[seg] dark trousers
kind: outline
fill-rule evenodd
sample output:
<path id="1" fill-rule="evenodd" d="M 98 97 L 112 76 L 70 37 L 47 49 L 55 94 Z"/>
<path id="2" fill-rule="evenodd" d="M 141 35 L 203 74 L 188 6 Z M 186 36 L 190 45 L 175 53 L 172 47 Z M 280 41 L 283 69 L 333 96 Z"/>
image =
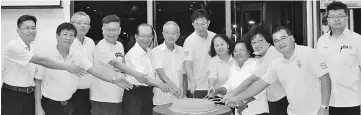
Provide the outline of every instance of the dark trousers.
<path id="1" fill-rule="evenodd" d="M 99 102 L 95 101 L 91 101 L 91 115 L 123 115 L 122 106 L 122 102 L 118 103 Z M 75 113 L 74 115 L 76 115 Z"/>
<path id="2" fill-rule="evenodd" d="M 330 105 L 329 110 L 329 115 L 360 115 L 360 106 L 348 107 L 331 107 Z"/>
<path id="3" fill-rule="evenodd" d="M 49 98 L 43 96 L 41 100 L 41 103 L 44 111 L 46 115 L 72 115 L 73 110 L 72 108 L 72 104 L 70 102 L 66 101 L 61 102 L 59 101 L 53 100 Z"/>
<path id="4" fill-rule="evenodd" d="M 195 90 L 194 94 L 194 98 L 198 98 L 202 99 L 207 95 L 208 91 L 206 90 Z M 187 90 L 186 96 L 188 97 L 186 98 L 193 98 L 193 94 L 189 92 L 191 91 Z"/>
<path id="5" fill-rule="evenodd" d="M 153 110 L 153 95 L 154 97 L 153 91 L 153 87 L 145 86 L 134 86 L 133 89 L 129 90 L 130 91 L 126 90 L 124 92 L 123 101 L 124 107 L 123 105 L 124 111 L 124 115 L 151 115 Z"/>
<path id="6" fill-rule="evenodd" d="M 268 115 L 287 115 L 287 108 L 289 103 L 288 102 L 287 98 L 285 97 L 283 97 L 283 98 L 275 102 L 272 102 L 268 101 L 269 106 L 269 110 L 270 114 Z"/>
<path id="7" fill-rule="evenodd" d="M 89 89 L 77 89 L 77 90 L 73 95 L 71 99 L 69 101 L 72 103 L 73 107 L 74 110 L 73 115 L 90 115 L 91 106 L 89 94 Z"/>
<path id="8" fill-rule="evenodd" d="M 35 113 L 35 103 L 34 92 L 28 93 L 21 92 L 15 91 L 2 87 L 1 90 L 1 114 L 4 115 L 34 115 Z"/>

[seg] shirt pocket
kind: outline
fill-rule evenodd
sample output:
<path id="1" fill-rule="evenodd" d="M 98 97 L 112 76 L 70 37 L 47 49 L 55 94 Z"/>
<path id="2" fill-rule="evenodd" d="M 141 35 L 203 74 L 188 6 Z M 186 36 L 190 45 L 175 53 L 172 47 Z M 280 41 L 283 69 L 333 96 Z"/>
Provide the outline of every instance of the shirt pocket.
<path id="1" fill-rule="evenodd" d="M 341 51 L 340 49 L 340 54 L 339 61 L 343 63 L 342 64 L 341 66 L 345 66 L 347 70 L 348 69 L 350 68 L 353 67 L 353 65 L 357 64 L 357 51 L 354 49 L 342 49 Z"/>

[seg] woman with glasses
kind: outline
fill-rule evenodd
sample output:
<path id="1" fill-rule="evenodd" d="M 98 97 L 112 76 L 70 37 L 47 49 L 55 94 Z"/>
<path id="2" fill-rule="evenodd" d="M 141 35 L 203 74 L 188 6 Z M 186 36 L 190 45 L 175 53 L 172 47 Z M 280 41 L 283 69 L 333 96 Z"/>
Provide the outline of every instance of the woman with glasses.
<path id="1" fill-rule="evenodd" d="M 228 93 L 233 91 L 240 84 L 252 74 L 251 72 L 255 69 L 256 65 L 255 55 L 249 52 L 252 52 L 252 48 L 246 46 L 245 41 L 241 40 L 239 40 L 238 42 L 237 40 L 233 53 L 234 59 L 235 59 L 237 63 L 236 64 L 231 66 L 230 69 L 229 78 L 225 84 L 221 87 L 216 89 L 216 94 L 218 94 L 225 95 L 228 91 Z M 246 101 L 242 101 L 243 103 L 247 103 L 248 107 L 245 108 L 239 107 L 236 108 L 235 115 L 261 115 L 266 114 L 269 112 L 268 105 L 266 97 L 266 91 L 262 91 L 261 93 L 255 96 L 255 101 L 254 99 L 247 102 Z M 243 38 L 248 37 L 246 34 Z"/>
<path id="2" fill-rule="evenodd" d="M 229 72 L 229 67 L 232 65 L 236 64 L 236 61 L 233 59 L 232 54 L 234 48 L 234 44 L 233 43 L 226 35 L 222 34 L 219 34 L 212 38 L 209 54 L 212 58 L 210 60 L 208 67 L 208 73 L 207 71 L 208 79 L 208 92 L 209 96 L 214 96 L 212 95 L 215 89 L 222 85 L 228 80 Z"/>

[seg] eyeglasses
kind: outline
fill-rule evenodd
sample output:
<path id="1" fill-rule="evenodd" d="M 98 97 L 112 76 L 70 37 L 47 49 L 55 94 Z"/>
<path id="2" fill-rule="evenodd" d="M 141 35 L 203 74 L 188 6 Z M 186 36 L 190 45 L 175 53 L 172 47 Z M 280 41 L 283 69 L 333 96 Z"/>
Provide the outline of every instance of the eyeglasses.
<path id="1" fill-rule="evenodd" d="M 24 27 L 19 29 L 23 29 L 28 31 L 32 31 L 31 30 L 35 31 L 39 28 L 33 27 Z"/>
<path id="2" fill-rule="evenodd" d="M 289 35 L 287 36 L 283 36 L 279 38 L 281 39 L 277 39 L 273 40 L 274 44 L 277 44 L 281 42 L 282 40 L 283 42 L 288 40 L 286 39 L 291 36 Z"/>
<path id="3" fill-rule="evenodd" d="M 117 32 L 121 29 L 119 28 L 104 28 L 103 26 L 103 31 L 112 32 Z"/>
<path id="4" fill-rule="evenodd" d="M 251 45 L 256 45 L 257 44 L 262 45 L 264 43 L 264 39 L 259 39 L 261 40 L 253 41 L 252 40 Z"/>
<path id="5" fill-rule="evenodd" d="M 91 25 L 87 22 L 83 22 L 77 21 L 75 22 L 71 22 L 74 24 L 79 25 L 83 25 L 87 26 Z"/>
<path id="6" fill-rule="evenodd" d="M 203 27 L 207 25 L 207 22 L 203 23 L 194 23 L 194 26 L 197 27 Z"/>
<path id="7" fill-rule="evenodd" d="M 239 54 L 243 55 L 248 51 L 244 49 L 240 49 L 238 50 L 234 50 L 233 53 L 241 53 Z"/>
<path id="8" fill-rule="evenodd" d="M 342 19 L 348 16 L 345 15 L 342 15 L 334 16 L 332 15 L 327 17 L 330 19 Z"/>
<path id="9" fill-rule="evenodd" d="M 143 37 L 151 38 L 154 36 L 151 34 L 146 35 L 142 34 L 137 35 L 140 37 L 141 37 L 145 38 Z"/>
<path id="10" fill-rule="evenodd" d="M 170 35 L 174 36 L 172 35 L 176 35 L 180 32 L 165 32 L 167 31 L 163 32 L 165 34 L 170 36 Z"/>

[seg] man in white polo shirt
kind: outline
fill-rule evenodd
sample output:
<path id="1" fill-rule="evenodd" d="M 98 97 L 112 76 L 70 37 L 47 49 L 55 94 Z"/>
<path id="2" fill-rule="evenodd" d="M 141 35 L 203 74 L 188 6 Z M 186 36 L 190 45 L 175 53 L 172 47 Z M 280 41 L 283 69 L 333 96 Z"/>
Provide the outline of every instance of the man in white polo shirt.
<path id="1" fill-rule="evenodd" d="M 358 34 L 349 30 L 346 26 L 348 22 L 348 9 L 346 5 L 340 2 L 333 2 L 328 5 L 326 9 L 328 18 L 327 17 L 327 21 L 331 29 L 331 31 L 325 34 L 318 39 L 317 50 L 325 57 L 330 69 L 330 76 L 333 82 L 332 87 L 332 92 L 330 102 L 330 115 L 360 115 L 361 93 L 361 40 L 361 35 Z"/>
<path id="2" fill-rule="evenodd" d="M 36 53 L 32 44 L 36 36 L 36 26 L 37 20 L 34 16 L 28 15 L 23 15 L 18 18 L 17 23 L 17 32 L 19 37 L 13 40 L 6 45 L 4 52 L 4 58 L 2 62 L 3 66 L 2 71 L 1 106 L 2 106 L 1 111 L 2 115 L 34 115 L 35 106 L 34 101 L 34 92 L 33 94 L 35 84 L 34 77 L 37 71 L 34 64 L 38 64 L 49 68 L 62 70 L 66 70 L 70 72 L 78 75 L 82 75 L 84 73 L 82 69 L 78 68 L 75 64 L 65 63 L 60 63 L 45 57 L 44 57 L 38 53 Z"/>
<path id="3" fill-rule="evenodd" d="M 71 114 L 72 108 L 72 104 L 68 100 L 70 99 L 77 89 L 79 80 L 79 77 L 66 71 L 49 69 L 41 68 L 36 76 L 37 80 L 38 79 L 42 81 L 36 81 L 35 103 L 39 104 L 41 99 L 41 105 L 36 107 L 36 111 L 37 115 L 42 115 L 42 110 L 44 110 L 45 114 L 52 115 L 67 115 Z M 70 48 L 77 34 L 76 28 L 70 23 L 63 23 L 58 26 L 56 31 L 57 45 L 48 49 L 43 53 L 50 58 L 60 62 L 70 62 L 74 63 L 86 71 L 106 81 L 114 83 L 122 87 L 131 88 L 132 86 L 123 79 L 112 74 L 105 70 L 100 67 L 93 67 L 93 64 L 88 61 L 79 51 Z M 84 75 L 80 77 L 85 77 Z"/>
<path id="4" fill-rule="evenodd" d="M 154 88 L 154 93 L 153 104 L 156 105 L 160 105 L 170 103 L 172 103 L 173 100 L 177 98 L 183 98 L 182 89 L 182 80 L 184 72 L 183 62 L 184 60 L 184 51 L 182 47 L 175 44 L 175 43 L 178 39 L 180 34 L 180 30 L 178 25 L 174 22 L 172 21 L 168 21 L 163 25 L 163 29 L 164 43 L 156 47 L 152 50 L 152 64 L 156 71 L 158 76 L 157 80 L 160 80 L 170 86 L 168 92 L 164 92 L 160 89 L 158 88 Z"/>
<path id="5" fill-rule="evenodd" d="M 183 46 L 185 50 L 184 54 L 185 56 L 185 71 L 186 71 L 189 83 L 188 84 L 188 88 L 191 92 L 187 92 L 187 97 L 203 98 L 207 95 L 208 89 L 208 76 L 207 69 L 209 61 L 211 57 L 208 54 L 210 48 L 211 42 L 211 41 L 216 34 L 210 31 L 208 31 L 208 29 L 210 22 L 208 12 L 203 9 L 199 9 L 195 11 L 194 11 L 191 16 L 192 24 L 195 29 L 195 30 L 192 34 L 187 37 L 185 41 Z"/>
<path id="6" fill-rule="evenodd" d="M 280 26 L 276 28 L 273 33 L 273 41 L 274 45 L 279 52 L 283 54 L 283 58 L 277 59 L 272 61 L 266 73 L 258 80 L 249 87 L 243 92 L 234 97 L 224 100 L 226 105 L 235 106 L 241 101 L 248 98 L 252 97 L 256 95 L 275 82 L 280 82 L 281 86 L 285 90 L 289 104 L 287 111 L 288 115 L 328 115 L 328 105 L 330 97 L 331 89 L 331 80 L 329 74 L 329 70 L 325 62 L 320 54 L 315 50 L 306 46 L 302 46 L 295 44 L 295 40 L 290 30 L 285 27 Z"/>
<path id="7" fill-rule="evenodd" d="M 145 82 L 144 74 L 136 71 L 125 65 L 124 60 L 124 51 L 122 43 L 118 42 L 117 40 L 121 31 L 120 20 L 118 16 L 114 15 L 108 15 L 103 18 L 102 22 L 103 26 L 102 28 L 103 38 L 97 45 L 94 51 L 94 64 L 103 67 L 111 72 L 108 73 L 114 73 L 118 77 L 125 78 L 125 74 L 129 74 L 135 76 L 137 80 L 141 82 Z M 100 79 L 94 78 L 92 81 L 90 90 L 91 108 L 91 115 L 122 115 L 123 111 L 122 107 L 123 97 L 124 88 L 118 87 L 118 86 Z"/>
<path id="8" fill-rule="evenodd" d="M 151 115 L 153 111 L 153 87 L 157 87 L 161 89 L 161 90 L 165 92 L 169 89 L 167 85 L 159 81 L 156 81 L 156 74 L 153 68 L 151 60 L 152 55 L 149 47 L 152 42 L 154 34 L 152 27 L 148 24 L 142 23 L 137 28 L 137 32 L 135 35 L 136 42 L 134 46 L 129 50 L 125 56 L 125 61 L 128 66 L 136 70 L 147 74 L 147 81 L 142 83 L 133 76 L 131 75 L 127 75 L 126 78 L 134 87 L 128 91 L 124 91 L 124 115 Z"/>
<path id="9" fill-rule="evenodd" d="M 90 18 L 85 12 L 79 11 L 73 14 L 71 18 L 71 23 L 76 27 L 77 31 L 77 36 L 73 43 L 71 47 L 75 50 L 77 50 L 81 53 L 82 53 L 85 58 L 92 64 L 93 64 L 93 53 L 95 46 L 95 45 L 94 41 L 90 38 L 86 36 L 90 28 Z M 89 94 L 90 94 L 89 90 L 91 81 L 93 76 L 91 74 L 87 74 L 87 75 L 80 78 L 78 86 L 78 89 L 74 94 L 70 100 L 70 101 L 73 105 L 73 109 L 74 109 L 73 115 L 90 115 L 90 109 L 91 107 Z"/>
<path id="10" fill-rule="evenodd" d="M 257 67 L 253 72 L 252 70 L 252 75 L 245 80 L 232 92 L 226 95 L 225 98 L 233 97 L 234 96 L 242 92 L 248 88 L 251 84 L 258 80 L 262 76 L 265 74 L 272 61 L 276 59 L 283 58 L 282 54 L 276 50 L 276 49 L 273 45 L 271 32 L 264 26 L 262 25 L 257 25 L 253 27 L 252 27 L 250 31 L 248 33 L 250 37 L 248 37 L 245 39 L 247 47 L 252 47 L 254 52 L 250 51 L 261 58 L 257 60 Z M 279 82 L 275 82 L 268 87 L 266 91 L 267 92 L 266 94 L 268 102 L 270 115 L 287 115 L 287 111 L 288 101 L 286 97 L 285 91 L 282 88 Z M 250 98 L 245 101 L 248 102 L 254 99 Z"/>

